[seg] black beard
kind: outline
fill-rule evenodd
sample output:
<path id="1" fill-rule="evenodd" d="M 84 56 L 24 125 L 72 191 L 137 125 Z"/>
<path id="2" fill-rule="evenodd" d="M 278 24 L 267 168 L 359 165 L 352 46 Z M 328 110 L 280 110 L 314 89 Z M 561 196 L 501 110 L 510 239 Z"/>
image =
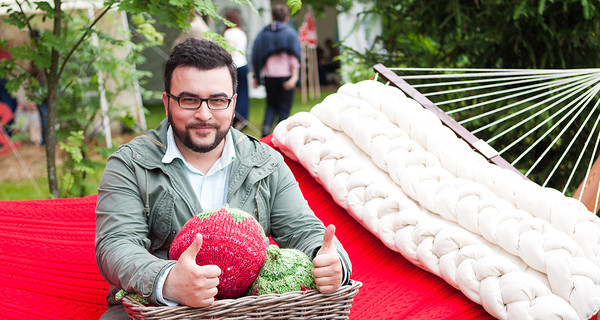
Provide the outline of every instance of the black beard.
<path id="1" fill-rule="evenodd" d="M 216 148 L 223 140 L 227 134 L 233 122 L 233 117 L 228 126 L 226 130 L 222 130 L 217 126 L 212 126 L 217 129 L 215 138 L 212 144 L 208 145 L 201 145 L 195 144 L 192 140 L 191 134 L 187 131 L 188 127 L 186 126 L 185 130 L 181 131 L 173 125 L 172 117 L 170 111 L 168 113 L 168 119 L 171 126 L 174 134 L 176 138 L 183 143 L 183 145 L 195 152 L 204 153 L 210 152 Z M 204 123 L 200 125 L 205 125 Z"/>

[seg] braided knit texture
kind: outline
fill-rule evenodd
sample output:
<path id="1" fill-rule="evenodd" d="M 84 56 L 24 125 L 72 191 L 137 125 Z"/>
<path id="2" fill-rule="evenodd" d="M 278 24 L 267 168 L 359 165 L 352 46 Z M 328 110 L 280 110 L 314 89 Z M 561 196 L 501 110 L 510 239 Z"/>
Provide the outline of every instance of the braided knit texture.
<path id="1" fill-rule="evenodd" d="M 400 253 L 415 264 L 441 277 L 472 300 L 480 304 L 494 317 L 502 319 L 587 319 L 600 310 L 600 220 L 579 202 L 555 190 L 525 180 L 512 171 L 492 165 L 460 139 L 433 114 L 395 88 L 375 81 L 364 81 L 356 84 L 346 84 L 307 113 L 299 113 L 282 122 L 275 128 L 273 142 L 287 156 L 301 163 L 332 195 L 335 201 L 390 248 Z"/>
<path id="2" fill-rule="evenodd" d="M 197 233 L 202 234 L 202 246 L 196 257 L 196 264 L 201 265 L 217 265 L 221 270 L 216 298 L 221 299 L 236 298 L 245 294 L 249 287 L 256 278 L 266 258 L 266 251 L 268 241 L 259 223 L 249 214 L 241 210 L 225 205 L 223 208 L 205 211 L 191 218 L 180 231 L 172 242 L 169 252 L 170 259 L 177 260 L 181 255 L 193 242 Z"/>

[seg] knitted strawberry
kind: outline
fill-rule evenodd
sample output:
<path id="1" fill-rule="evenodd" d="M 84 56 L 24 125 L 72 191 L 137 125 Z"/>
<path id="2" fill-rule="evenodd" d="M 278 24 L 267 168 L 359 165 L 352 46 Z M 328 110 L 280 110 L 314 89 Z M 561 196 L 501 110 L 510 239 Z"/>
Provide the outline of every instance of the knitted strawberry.
<path id="1" fill-rule="evenodd" d="M 294 249 L 287 248 L 281 249 L 275 245 L 270 245 L 267 249 L 267 257 L 259 274 L 248 290 L 248 294 L 253 295 L 259 295 L 273 293 L 283 293 L 291 291 L 304 291 L 316 288 L 315 280 L 312 274 L 313 264 L 311 260 L 304 252 Z"/>
<path id="2" fill-rule="evenodd" d="M 223 208 L 203 212 L 191 218 L 183 227 L 172 242 L 169 253 L 170 259 L 177 260 L 184 251 L 191 245 L 197 233 L 202 234 L 202 246 L 196 257 L 196 264 L 201 265 L 218 265 L 222 271 L 220 272 L 217 299 L 236 298 L 244 294 L 257 276 L 266 257 L 266 250 L 268 241 L 260 225 L 251 215 L 239 209 L 231 208 L 226 204 Z"/>

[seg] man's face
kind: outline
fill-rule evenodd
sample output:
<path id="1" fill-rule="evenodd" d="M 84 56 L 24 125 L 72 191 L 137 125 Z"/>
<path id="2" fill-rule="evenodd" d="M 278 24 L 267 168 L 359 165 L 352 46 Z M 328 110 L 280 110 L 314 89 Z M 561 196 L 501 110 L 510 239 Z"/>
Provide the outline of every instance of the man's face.
<path id="1" fill-rule="evenodd" d="M 180 150 L 186 148 L 191 151 L 204 153 L 209 152 L 218 147 L 222 150 L 223 140 L 232 124 L 235 112 L 235 96 L 226 110 L 210 110 L 205 100 L 199 109 L 193 110 L 181 109 L 176 100 L 163 93 L 163 101 L 168 118 L 173 130 L 175 139 Z M 201 70 L 187 66 L 179 66 L 173 71 L 171 82 L 171 94 L 175 96 L 184 96 L 200 98 L 231 98 L 233 94 L 232 81 L 228 68 L 224 67 L 208 70 Z"/>

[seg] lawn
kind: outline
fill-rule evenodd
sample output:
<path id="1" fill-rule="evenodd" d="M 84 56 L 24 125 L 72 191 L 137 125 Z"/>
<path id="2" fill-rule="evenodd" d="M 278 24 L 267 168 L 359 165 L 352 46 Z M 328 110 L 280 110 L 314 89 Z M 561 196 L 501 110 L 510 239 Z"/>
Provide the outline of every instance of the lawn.
<path id="1" fill-rule="evenodd" d="M 36 177 L 34 180 L 37 188 L 31 180 L 13 181 L 0 181 L 0 200 L 25 200 L 41 198 L 40 194 L 48 195 L 47 177 Z M 251 99 L 249 114 L 249 123 L 242 131 L 250 135 L 260 138 L 260 130 L 264 116 L 265 104 L 265 99 Z M 302 102 L 302 95 L 298 91 L 294 98 L 294 102 L 291 113 L 293 114 L 304 111 L 308 111 L 316 104 L 328 95 L 335 92 L 335 88 L 322 90 L 320 99 L 310 99 L 305 103 Z M 164 108 L 162 104 L 155 104 L 147 106 L 149 112 L 146 117 L 146 121 L 148 128 L 155 128 L 164 118 Z M 99 180 L 100 174 L 94 178 L 95 182 L 89 181 L 97 184 Z"/>

